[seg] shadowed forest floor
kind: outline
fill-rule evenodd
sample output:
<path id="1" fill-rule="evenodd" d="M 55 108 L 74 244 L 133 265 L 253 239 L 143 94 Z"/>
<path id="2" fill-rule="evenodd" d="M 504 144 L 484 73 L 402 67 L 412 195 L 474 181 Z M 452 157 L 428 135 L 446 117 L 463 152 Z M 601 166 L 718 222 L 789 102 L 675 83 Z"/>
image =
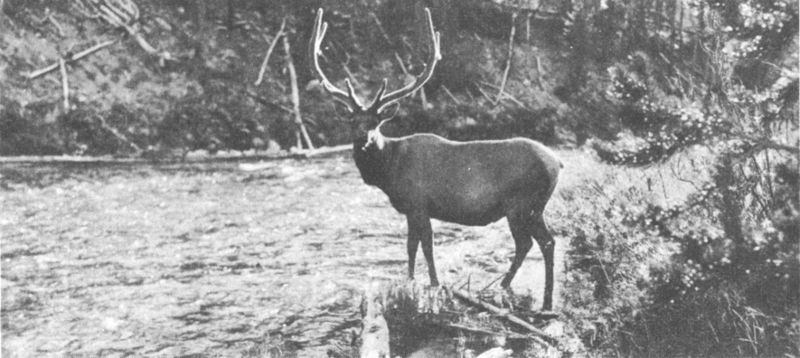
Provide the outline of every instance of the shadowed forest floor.
<path id="1" fill-rule="evenodd" d="M 113 167 L 6 167 L 1 169 L 3 188 L 0 192 L 0 229 L 2 233 L 2 354 L 9 357 L 80 355 L 95 356 L 158 355 L 164 356 L 207 355 L 231 356 L 280 336 L 282 351 L 300 356 L 318 356 L 349 338 L 360 322 L 359 305 L 361 292 L 371 280 L 400 280 L 406 273 L 405 222 L 379 190 L 363 184 L 351 159 L 346 155 L 323 159 L 272 162 L 265 170 L 243 172 L 233 163 L 200 165 Z M 436 265 L 443 284 L 470 281 L 473 288 L 482 288 L 505 272 L 515 249 L 504 219 L 486 227 L 466 227 L 434 221 Z M 558 152 L 567 165 L 546 216 L 557 239 L 556 310 L 560 306 L 559 293 L 566 239 L 559 235 L 559 226 L 568 225 L 569 205 L 561 201 L 558 191 L 604 175 L 608 169 L 591 171 L 587 167 L 604 168 L 583 152 Z M 516 293 L 532 293 L 534 310 L 540 308 L 544 266 L 537 246 L 533 248 L 513 284 Z M 427 283 L 427 268 L 420 252 L 417 262 L 417 279 Z"/>

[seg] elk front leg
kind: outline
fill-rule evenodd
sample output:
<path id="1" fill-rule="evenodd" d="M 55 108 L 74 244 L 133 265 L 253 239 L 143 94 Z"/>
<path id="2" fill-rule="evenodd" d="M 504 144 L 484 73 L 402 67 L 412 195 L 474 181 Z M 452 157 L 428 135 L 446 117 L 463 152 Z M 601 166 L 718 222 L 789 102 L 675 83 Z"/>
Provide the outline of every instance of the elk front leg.
<path id="1" fill-rule="evenodd" d="M 430 219 L 427 215 L 419 214 L 407 214 L 408 226 L 408 241 L 407 245 L 409 257 L 409 276 L 413 279 L 415 256 L 418 243 L 421 243 L 423 253 L 427 263 L 430 281 L 431 286 L 438 286 L 438 280 L 434 263 L 432 241 L 432 232 Z"/>
<path id="2" fill-rule="evenodd" d="M 412 234 L 411 222 L 409 219 L 408 226 L 409 231 L 407 241 L 408 267 L 408 276 L 410 280 L 414 280 L 415 266 L 415 261 L 416 255 L 420 240 L 418 236 Z"/>

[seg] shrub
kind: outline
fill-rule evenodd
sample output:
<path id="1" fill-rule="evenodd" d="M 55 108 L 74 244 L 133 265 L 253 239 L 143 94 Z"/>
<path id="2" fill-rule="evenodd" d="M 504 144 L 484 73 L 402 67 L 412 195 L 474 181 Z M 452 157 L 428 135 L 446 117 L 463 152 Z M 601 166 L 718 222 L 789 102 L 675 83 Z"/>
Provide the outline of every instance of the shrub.
<path id="1" fill-rule="evenodd" d="M 0 103 L 0 155 L 49 155 L 61 153 L 62 148 L 58 139 L 58 131 L 56 125 L 43 123 L 34 119 L 35 111 L 25 109 L 16 101 L 0 98 L 5 103 Z"/>
<path id="2" fill-rule="evenodd" d="M 253 105 L 247 97 L 243 97 L 221 82 L 207 86 L 202 94 L 191 94 L 179 100 L 165 115 L 163 120 L 158 127 L 158 139 L 161 144 L 171 148 L 183 148 L 187 150 L 205 149 L 213 153 L 221 149 L 245 150 L 253 148 L 267 142 L 267 132 L 269 127 L 262 122 Z"/>

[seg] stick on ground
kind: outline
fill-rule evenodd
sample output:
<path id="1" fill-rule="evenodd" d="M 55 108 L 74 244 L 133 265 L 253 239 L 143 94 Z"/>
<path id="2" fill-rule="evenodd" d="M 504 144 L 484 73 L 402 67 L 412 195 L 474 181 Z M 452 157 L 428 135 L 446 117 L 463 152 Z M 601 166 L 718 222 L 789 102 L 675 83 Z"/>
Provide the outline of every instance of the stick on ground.
<path id="1" fill-rule="evenodd" d="M 476 306 L 484 309 L 494 314 L 499 315 L 504 317 L 513 323 L 527 330 L 533 334 L 532 338 L 540 344 L 551 345 L 551 342 L 556 342 L 556 340 L 543 331 L 539 329 L 522 319 L 508 312 L 493 305 L 475 298 L 463 291 L 455 289 L 453 289 L 452 294 L 456 297 Z"/>

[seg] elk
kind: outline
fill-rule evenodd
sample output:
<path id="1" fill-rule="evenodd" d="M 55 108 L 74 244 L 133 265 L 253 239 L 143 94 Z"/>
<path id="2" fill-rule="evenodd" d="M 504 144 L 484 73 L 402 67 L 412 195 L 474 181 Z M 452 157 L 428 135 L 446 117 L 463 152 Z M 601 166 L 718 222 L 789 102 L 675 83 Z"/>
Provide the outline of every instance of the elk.
<path id="1" fill-rule="evenodd" d="M 433 258 L 431 219 L 473 226 L 483 226 L 506 217 L 515 243 L 515 256 L 500 285 L 507 290 L 532 245 L 532 237 L 536 239 L 544 257 L 546 273 L 543 310 L 552 310 L 554 241 L 543 218 L 543 211 L 554 190 L 562 163 L 548 148 L 538 142 L 524 138 L 459 142 L 431 134 L 416 134 L 400 137 L 385 137 L 380 130 L 381 126 L 393 117 L 394 112 L 386 109 L 423 86 L 432 76 L 436 64 L 440 57 L 440 34 L 434 30 L 430 11 L 426 7 L 425 12 L 430 39 L 429 50 L 430 56 L 423 71 L 414 81 L 395 91 L 386 93 L 387 80 L 384 79 L 372 102 L 366 107 L 357 96 L 350 80 L 346 80 L 347 91 L 339 89 L 330 82 L 319 65 L 320 47 L 329 24 L 323 22 L 323 9 L 317 11 L 309 47 L 309 60 L 312 71 L 324 90 L 346 107 L 354 132 L 353 157 L 364 183 L 377 187 L 387 195 L 393 207 L 407 218 L 408 232 L 407 246 L 409 279 L 414 279 L 415 255 L 420 244 L 426 260 L 431 286 L 439 285 Z"/>

